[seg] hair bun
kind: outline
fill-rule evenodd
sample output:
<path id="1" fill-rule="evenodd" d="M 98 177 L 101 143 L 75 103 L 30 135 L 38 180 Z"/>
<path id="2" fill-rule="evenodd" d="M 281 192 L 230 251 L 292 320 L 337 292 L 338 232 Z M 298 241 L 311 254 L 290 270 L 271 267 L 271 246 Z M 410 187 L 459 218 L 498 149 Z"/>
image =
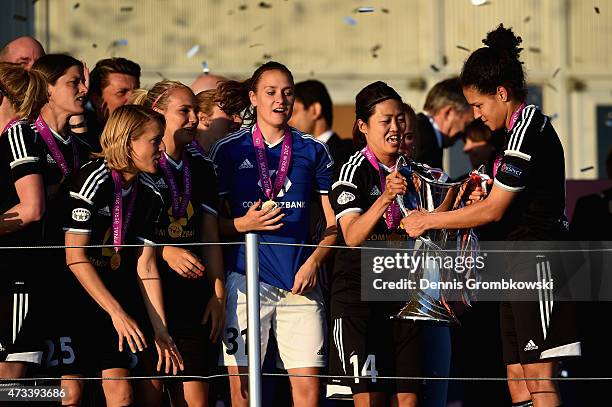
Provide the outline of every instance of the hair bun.
<path id="1" fill-rule="evenodd" d="M 507 52 L 515 58 L 519 59 L 519 55 L 523 48 L 517 47 L 522 43 L 522 38 L 514 34 L 511 28 L 505 28 L 501 23 L 496 29 L 488 33 L 486 37 L 482 42 L 490 48 Z"/>

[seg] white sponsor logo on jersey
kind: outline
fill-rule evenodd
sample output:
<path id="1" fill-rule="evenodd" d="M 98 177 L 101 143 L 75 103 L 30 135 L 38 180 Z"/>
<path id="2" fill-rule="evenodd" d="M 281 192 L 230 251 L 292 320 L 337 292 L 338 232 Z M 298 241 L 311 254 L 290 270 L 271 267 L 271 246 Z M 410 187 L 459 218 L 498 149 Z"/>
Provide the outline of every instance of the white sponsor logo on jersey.
<path id="1" fill-rule="evenodd" d="M 375 184 L 370 193 L 371 196 L 377 196 L 381 195 L 381 192 L 379 188 L 378 188 Z"/>
<path id="2" fill-rule="evenodd" d="M 533 340 L 529 340 L 529 341 L 525 347 L 524 350 L 525 351 L 537 350 L 538 348 L 538 347 L 534 342 Z"/>
<path id="3" fill-rule="evenodd" d="M 356 198 L 354 194 L 353 194 L 349 192 L 345 191 L 341 193 L 337 200 L 338 204 L 342 205 L 347 204 L 347 203 L 352 201 Z"/>
<path id="4" fill-rule="evenodd" d="M 91 213 L 88 209 L 84 208 L 74 208 L 72 212 L 72 219 L 78 222 L 85 222 L 90 219 L 91 215 Z"/>
<path id="5" fill-rule="evenodd" d="M 247 159 L 245 159 L 240 165 L 238 168 L 239 170 L 244 169 L 250 169 L 254 168 L 250 161 Z"/>
<path id="6" fill-rule="evenodd" d="M 159 178 L 155 183 L 155 187 L 156 186 L 159 188 L 167 188 L 167 186 L 163 178 Z"/>

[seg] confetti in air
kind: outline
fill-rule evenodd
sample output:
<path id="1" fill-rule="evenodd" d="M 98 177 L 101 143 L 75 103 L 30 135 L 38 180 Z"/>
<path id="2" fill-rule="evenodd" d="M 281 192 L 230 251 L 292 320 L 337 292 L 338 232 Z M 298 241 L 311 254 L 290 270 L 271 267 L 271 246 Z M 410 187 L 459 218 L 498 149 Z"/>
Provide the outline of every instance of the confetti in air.
<path id="1" fill-rule="evenodd" d="M 347 17 L 344 17 L 344 22 L 349 25 L 353 26 L 357 24 L 357 21 L 353 18 L 349 16 L 345 16 Z"/>
<path id="2" fill-rule="evenodd" d="M 595 12 L 598 14 L 600 14 L 600 12 L 599 7 L 594 7 Z"/>
<path id="3" fill-rule="evenodd" d="M 260 43 L 257 43 L 249 45 L 249 48 L 260 47 L 258 46 L 262 46 L 265 44 Z"/>
<path id="4" fill-rule="evenodd" d="M 381 8 L 381 12 L 386 13 L 384 14 L 388 14 L 390 12 L 389 9 L 385 8 Z"/>
<path id="5" fill-rule="evenodd" d="M 556 69 L 553 74 L 552 77 L 555 78 L 560 71 L 561 69 L 560 67 Z"/>
<path id="6" fill-rule="evenodd" d="M 528 23 L 531 19 L 531 18 L 532 17 L 529 16 L 525 17 L 523 21 L 524 23 Z"/>
<path id="7" fill-rule="evenodd" d="M 133 7 L 121 7 L 120 10 L 122 12 L 129 12 L 133 11 Z"/>
<path id="8" fill-rule="evenodd" d="M 552 121 L 558 118 L 559 116 L 559 114 L 555 112 L 556 113 L 554 113 L 550 116 L 550 120 Z"/>
<path id="9" fill-rule="evenodd" d="M 243 11 L 247 9 L 248 7 L 248 5 L 247 4 L 243 4 L 241 5 L 237 8 L 241 11 Z"/>
<path id="10" fill-rule="evenodd" d="M 267 9 L 272 8 L 272 4 L 268 3 L 266 3 L 262 1 L 262 2 L 259 3 L 259 7 L 262 8 Z"/>
<path id="11" fill-rule="evenodd" d="M 445 67 L 448 63 L 448 57 L 445 55 L 443 55 L 442 58 L 442 62 Z"/>
<path id="12" fill-rule="evenodd" d="M 80 7 L 80 3 L 75 3 L 72 8 L 74 9 L 72 10 L 75 10 L 79 8 Z"/>
<path id="13" fill-rule="evenodd" d="M 580 171 L 583 172 L 589 171 L 594 169 L 594 166 L 589 166 L 587 167 L 581 168 Z"/>
<path id="14" fill-rule="evenodd" d="M 470 52 L 470 49 L 460 45 L 456 45 L 457 48 L 467 52 Z"/>
<path id="15" fill-rule="evenodd" d="M 540 53 L 541 51 L 541 49 L 537 47 L 530 47 L 527 49 L 531 52 L 536 53 Z"/>
<path id="16" fill-rule="evenodd" d="M 93 48 L 97 48 L 97 44 L 95 43 L 93 43 L 92 46 Z"/>
<path id="17" fill-rule="evenodd" d="M 265 60 L 270 60 L 272 59 L 272 55 L 268 54 L 263 54 L 262 58 Z"/>
<path id="18" fill-rule="evenodd" d="M 190 48 L 186 55 L 189 59 L 193 58 L 200 50 L 200 45 L 198 45 L 196 44 Z"/>
<path id="19" fill-rule="evenodd" d="M 360 13 L 368 13 L 373 12 L 375 11 L 374 7 L 360 7 L 356 9 L 355 8 L 355 12 Z"/>
<path id="20" fill-rule="evenodd" d="M 254 28 L 253 31 L 254 32 L 258 31 L 264 27 L 263 23 L 262 25 L 260 25 Z"/>
<path id="21" fill-rule="evenodd" d="M 433 64 L 431 64 L 430 67 L 434 72 L 439 72 L 440 69 L 435 65 Z"/>
<path id="22" fill-rule="evenodd" d="M 553 85 L 549 83 L 546 83 L 545 85 L 555 91 L 555 92 L 558 91 L 556 87 Z"/>
<path id="23" fill-rule="evenodd" d="M 202 64 L 202 69 L 204 74 L 208 74 L 210 71 L 209 66 L 207 61 L 203 61 Z"/>

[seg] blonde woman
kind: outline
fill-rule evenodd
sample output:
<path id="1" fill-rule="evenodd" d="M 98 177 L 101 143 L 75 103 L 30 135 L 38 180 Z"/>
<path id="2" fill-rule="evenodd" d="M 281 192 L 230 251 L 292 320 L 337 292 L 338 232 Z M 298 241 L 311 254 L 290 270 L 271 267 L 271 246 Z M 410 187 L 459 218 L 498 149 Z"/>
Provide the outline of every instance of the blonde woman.
<path id="1" fill-rule="evenodd" d="M 186 248 L 171 246 L 175 244 L 202 242 L 218 242 L 217 199 L 216 180 L 212 162 L 193 146 L 198 120 L 198 106 L 192 90 L 180 82 L 163 81 L 156 84 L 147 92 L 139 91 L 138 98 L 141 103 L 164 115 L 166 126 L 163 138 L 165 149 L 160 158 L 160 170 L 154 181 L 164 197 L 165 205 L 155 235 L 156 241 L 168 244 L 159 252 L 164 261 L 160 263 L 160 273 L 162 277 L 169 329 L 185 361 L 185 376 L 205 376 L 216 363 L 216 342 L 223 328 L 225 315 L 225 290 L 221 251 L 219 246 L 208 245 Z M 174 406 L 205 406 L 208 398 L 208 385 L 205 381 L 189 379 L 179 383 L 169 383 Z M 158 402 L 162 392 L 158 391 L 156 400 L 148 400 L 149 404 Z M 157 389 L 161 390 L 161 383 L 157 383 Z"/>
<path id="2" fill-rule="evenodd" d="M 46 100 L 46 83 L 39 74 L 27 71 L 17 64 L 0 62 L 0 126 L 2 130 L 0 137 L 0 218 L 0 247 L 15 246 L 41 243 L 41 219 L 45 210 L 44 184 L 38 155 L 35 135 L 28 122 L 35 119 Z M 35 270 L 31 255 L 24 250 L 1 250 L 0 259 L 0 332 L 0 378 L 23 377 L 28 363 L 40 363 L 42 353 L 37 344 L 37 335 L 28 312 L 39 304 L 39 298 L 32 292 L 33 276 L 30 270 Z"/>
<path id="3" fill-rule="evenodd" d="M 121 378 L 129 375 L 129 368 L 135 364 L 134 354 L 141 355 L 147 346 L 154 342 L 158 353 L 157 370 L 165 366 L 165 373 L 177 373 L 183 366 L 181 357 L 167 331 L 160 279 L 156 264 L 154 247 L 145 245 L 153 240 L 155 223 L 158 219 L 163 204 L 161 195 L 148 174 L 156 172 L 159 164 L 164 123 L 163 117 L 150 109 L 139 106 L 127 105 L 115 110 L 110 117 L 101 136 L 102 152 L 92 161 L 83 166 L 71 182 L 64 223 L 67 265 L 78 281 L 69 294 L 73 305 L 66 317 L 70 322 L 72 336 L 63 336 L 63 349 L 70 347 L 71 351 L 58 356 L 64 377 L 78 377 L 95 369 L 105 378 Z M 128 380 L 104 380 L 102 384 L 107 405 L 125 406 L 133 403 L 132 388 Z M 62 380 L 62 386 L 68 389 L 69 400 L 63 402 L 77 404 L 80 400 L 82 383 L 72 380 Z M 112 248 L 83 248 L 88 245 L 112 245 Z M 121 245 L 143 243 L 144 247 L 122 247 Z"/>

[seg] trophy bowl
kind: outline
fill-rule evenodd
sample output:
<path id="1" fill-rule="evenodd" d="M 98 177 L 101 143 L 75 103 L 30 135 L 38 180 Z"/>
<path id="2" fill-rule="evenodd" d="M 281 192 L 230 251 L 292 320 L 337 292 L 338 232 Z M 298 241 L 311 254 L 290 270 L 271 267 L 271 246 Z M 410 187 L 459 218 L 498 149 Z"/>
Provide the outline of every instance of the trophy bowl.
<path id="1" fill-rule="evenodd" d="M 413 256 L 420 256 L 426 260 L 410 273 L 409 279 L 414 280 L 416 289 L 410 290 L 410 298 L 403 308 L 390 318 L 430 322 L 453 325 L 460 323 L 447 302 L 447 298 L 456 297 L 460 298 L 469 305 L 471 296 L 468 292 L 452 293 L 444 289 L 421 289 L 420 280 L 425 280 L 436 283 L 451 281 L 456 277 L 456 273 L 442 262 L 434 261 L 449 256 L 470 254 L 477 245 L 477 238 L 471 229 L 452 230 L 442 229 L 427 231 L 414 242 Z M 455 210 L 462 206 L 470 177 L 460 181 L 450 181 L 445 173 L 440 170 L 404 158 L 400 156 L 396 165 L 398 172 L 406 178 L 408 186 L 405 195 L 398 195 L 396 199 L 404 218 L 411 210 L 425 210 L 429 212 L 442 212 Z M 434 284 L 434 286 L 444 286 L 444 284 Z M 452 250 L 446 249 L 452 246 Z"/>

